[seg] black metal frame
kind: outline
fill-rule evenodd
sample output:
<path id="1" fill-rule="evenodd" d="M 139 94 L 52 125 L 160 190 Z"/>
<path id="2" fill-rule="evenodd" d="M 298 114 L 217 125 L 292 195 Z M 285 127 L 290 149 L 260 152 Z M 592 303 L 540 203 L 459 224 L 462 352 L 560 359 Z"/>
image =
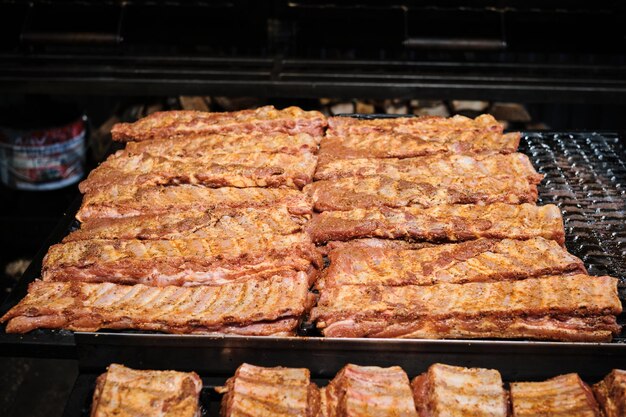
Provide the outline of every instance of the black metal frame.
<path id="1" fill-rule="evenodd" d="M 626 103 L 626 78 L 622 21 L 625 7 L 615 0 L 596 1 L 592 7 L 582 1 L 553 0 L 549 1 L 485 0 L 468 5 L 459 0 L 433 2 L 400 0 L 391 3 L 379 0 L 291 1 L 258 2 L 243 0 L 196 2 L 161 2 L 30 1 L 0 0 L 0 67 L 0 93 L 28 93 L 126 95 L 214 95 L 272 97 L 417 98 L 514 100 L 528 102 L 603 102 Z M 58 13 L 67 26 L 46 22 L 48 13 Z M 97 16 L 111 20 L 105 24 L 97 23 Z M 220 26 L 223 33 L 211 31 L 213 26 Z M 98 30 L 89 29 L 92 19 Z"/>
<path id="2" fill-rule="evenodd" d="M 626 73 L 617 67 L 607 65 L 583 66 L 544 64 L 511 64 L 480 62 L 399 62 L 309 60 L 278 57 L 269 59 L 255 58 L 208 58 L 186 57 L 176 58 L 177 66 L 168 67 L 174 59 L 161 56 L 129 57 L 106 57 L 65 54 L 61 56 L 0 54 L 0 92 L 10 93 L 87 94 L 112 95 L 212 95 L 309 98 L 328 97 L 362 98 L 487 99 L 499 101 L 598 103 L 609 102 L 626 104 Z"/>

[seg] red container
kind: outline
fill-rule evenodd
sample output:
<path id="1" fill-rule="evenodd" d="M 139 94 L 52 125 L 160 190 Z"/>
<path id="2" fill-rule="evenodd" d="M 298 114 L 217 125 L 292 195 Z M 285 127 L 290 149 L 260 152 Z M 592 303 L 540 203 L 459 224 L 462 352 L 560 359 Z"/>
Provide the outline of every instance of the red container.
<path id="1" fill-rule="evenodd" d="M 0 128 L 0 180 L 6 185 L 13 188 L 25 190 L 48 190 L 57 189 L 78 182 L 84 175 L 86 124 L 83 116 L 70 122 L 56 127 L 33 129 Z"/>

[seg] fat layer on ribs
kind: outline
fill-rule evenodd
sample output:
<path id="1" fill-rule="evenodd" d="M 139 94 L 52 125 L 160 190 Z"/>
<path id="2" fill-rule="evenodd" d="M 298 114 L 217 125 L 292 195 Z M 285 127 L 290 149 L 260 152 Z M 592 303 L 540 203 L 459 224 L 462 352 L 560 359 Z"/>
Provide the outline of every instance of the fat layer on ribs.
<path id="1" fill-rule="evenodd" d="M 418 249 L 406 249 L 366 246 L 359 242 L 352 244 L 350 240 L 337 249 L 328 251 L 330 264 L 316 284 L 320 288 L 342 285 L 388 285 L 392 286 L 413 285 L 432 285 L 440 283 L 454 283 L 459 284 L 468 282 L 514 280 L 545 275 L 555 275 L 573 273 L 587 273 L 583 262 L 554 241 L 538 238 L 534 238 L 523 241 L 507 239 L 501 240 L 481 239 L 454 244 L 437 245 Z"/>
<path id="2" fill-rule="evenodd" d="M 501 375 L 497 370 L 458 367 L 441 364 L 433 364 L 427 372 L 415 378 L 411 384 L 419 417 L 507 417 L 508 408 L 506 391 L 504 390 Z"/>
<path id="3" fill-rule="evenodd" d="M 322 180 L 350 177 L 360 177 L 380 175 L 396 179 L 402 179 L 406 177 L 443 178 L 468 177 L 466 178 L 493 177 L 506 175 L 518 178 L 526 178 L 531 184 L 537 184 L 543 179 L 543 175 L 537 173 L 527 156 L 521 153 L 502 154 L 487 153 L 474 155 L 449 155 L 399 159 L 393 158 L 387 159 L 363 158 L 353 159 L 319 160 L 313 179 Z"/>
<path id="4" fill-rule="evenodd" d="M 580 378 L 577 374 L 562 375 L 542 382 L 516 382 L 510 384 L 510 397 L 513 417 L 601 417 L 598 405 L 591 390 Z"/>
<path id="5" fill-rule="evenodd" d="M 152 287 L 139 284 L 132 286 L 104 283 L 94 284 L 88 283 L 35 281 L 29 287 L 28 295 L 0 319 L 1 322 L 7 322 L 6 333 L 25 333 L 38 328 L 96 331 L 100 329 L 130 329 L 160 331 L 170 333 L 233 334 L 244 335 L 272 335 L 279 336 L 294 335 L 300 318 L 311 304 L 308 279 L 304 272 L 294 272 L 290 275 L 275 276 L 264 280 L 252 280 L 219 286 L 180 287 L 176 286 Z"/>
<path id="6" fill-rule="evenodd" d="M 407 375 L 401 368 L 396 366 L 385 368 L 347 364 L 326 387 L 321 389 L 321 417 L 364 417 L 368 416 L 387 417 L 417 417 L 416 409 Z"/>
<path id="7" fill-rule="evenodd" d="M 309 369 L 276 367 L 272 368 L 259 367 L 244 363 L 237 370 L 232 378 L 228 379 L 225 386 L 216 388 L 217 392 L 224 394 L 221 402 L 220 413 L 221 417 L 246 417 L 253 416 L 276 417 L 284 416 L 317 417 L 319 412 L 320 404 L 320 396 L 318 387 L 310 381 L 310 374 Z"/>
<path id="8" fill-rule="evenodd" d="M 284 206 L 274 208 L 259 208 L 223 209 L 200 211 L 193 210 L 189 211 L 160 214 L 149 214 L 130 217 L 95 219 L 82 223 L 80 228 L 64 238 L 63 242 L 93 239 L 138 239 L 142 240 L 195 238 L 208 239 L 215 239 L 226 236 L 244 238 L 251 235 L 268 234 L 286 235 L 301 232 L 305 223 L 309 216 L 292 215 Z"/>
<path id="9" fill-rule="evenodd" d="M 556 205 L 537 206 L 529 204 L 511 205 L 498 203 L 489 205 L 449 205 L 426 208 L 415 207 L 362 209 L 356 209 L 349 211 L 329 211 L 314 215 L 306 228 L 315 243 L 322 243 L 334 240 L 348 240 L 354 238 L 374 237 L 392 239 L 400 238 L 418 241 L 443 242 L 456 242 L 481 238 L 510 239 L 526 239 L 538 237 L 554 240 L 563 245 L 564 240 L 564 228 L 560 211 Z"/>
<path id="10" fill-rule="evenodd" d="M 153 156 L 164 156 L 172 159 L 201 157 L 207 155 L 214 155 L 238 153 L 252 153 L 256 152 L 298 154 L 304 151 L 317 152 L 318 138 L 305 133 L 291 135 L 278 133 L 256 134 L 250 134 L 212 135 L 196 136 L 174 140 L 168 139 L 158 139 L 140 142 L 129 142 L 123 150 L 116 153 L 110 158 L 125 157 L 129 155 L 146 154 Z"/>
<path id="11" fill-rule="evenodd" d="M 202 386 L 202 381 L 196 373 L 190 372 L 135 370 L 116 364 L 111 364 L 105 373 L 98 377 L 91 407 L 91 417 L 126 417 L 147 416 L 176 417 L 197 417 L 199 413 L 199 397 Z"/>
<path id="12" fill-rule="evenodd" d="M 303 190 L 311 197 L 316 211 L 349 210 L 360 208 L 389 207 L 393 208 L 411 206 L 430 207 L 438 205 L 507 203 L 508 204 L 535 203 L 538 196 L 537 186 L 528 182 L 525 178 L 507 177 L 452 178 L 434 177 L 424 177 L 396 179 L 382 176 L 372 176 L 357 179 L 347 178 L 320 181 L 307 185 Z"/>
<path id="13" fill-rule="evenodd" d="M 609 341 L 620 329 L 616 322 L 616 317 L 622 310 L 621 303 L 617 295 L 617 279 L 609 277 L 595 277 L 582 275 L 531 278 L 520 281 L 485 282 L 461 284 L 441 284 L 430 286 L 409 285 L 400 287 L 343 285 L 322 289 L 317 306 L 312 310 L 311 318 L 326 337 L 463 338 L 523 338 L 570 341 Z"/>
<path id="14" fill-rule="evenodd" d="M 379 158 L 398 157 L 402 158 L 442 153 L 470 153 L 492 151 L 506 153 L 515 152 L 519 145 L 520 133 L 503 134 L 501 125 L 490 115 L 482 115 L 473 120 L 462 116 L 457 116 L 450 118 L 432 117 L 362 120 L 340 117 L 330 118 L 327 135 L 321 140 L 320 160 L 325 161 L 338 158 L 343 159 L 370 157 Z"/>
<path id="15" fill-rule="evenodd" d="M 601 381 L 593 386 L 593 390 L 596 398 L 601 407 L 605 417 L 621 417 L 626 416 L 626 371 L 615 369 L 610 373 Z"/>
<path id="16" fill-rule="evenodd" d="M 222 208 L 242 208 L 253 207 L 257 208 L 278 207 L 285 206 L 290 213 L 298 215 L 312 214 L 312 203 L 306 195 L 298 190 L 279 188 L 235 188 L 231 187 L 213 188 L 191 185 L 179 185 L 142 188 L 131 186 L 112 186 L 84 195 L 82 205 L 76 217 L 81 222 L 96 218 L 111 218 L 135 216 L 145 214 L 153 214 L 176 213 L 194 210 L 201 211 Z"/>
<path id="17" fill-rule="evenodd" d="M 80 183 L 79 188 L 81 192 L 85 193 L 116 185 L 144 187 L 159 185 L 194 184 L 216 188 L 221 187 L 281 187 L 300 188 L 311 182 L 318 158 L 308 150 L 296 154 L 272 153 L 259 153 L 207 154 L 202 156 L 181 158 L 166 156 L 153 156 L 148 154 L 124 155 L 108 159 L 90 173 L 87 179 Z"/>
<path id="18" fill-rule="evenodd" d="M 315 136 L 322 136 L 328 120 L 318 111 L 305 111 L 297 107 L 289 107 L 279 111 L 272 106 L 265 106 L 257 109 L 232 112 L 168 111 L 154 113 L 133 123 L 119 123 L 113 126 L 111 133 L 114 141 L 139 141 L 159 139 L 174 139 L 213 134 L 224 134 L 228 133 L 239 134 L 283 133 L 290 134 L 306 133 Z"/>
<path id="19" fill-rule="evenodd" d="M 179 285 L 185 286 L 204 285 L 222 285 L 234 281 L 271 276 L 287 269 L 307 272 L 314 279 L 314 267 L 322 266 L 321 256 L 305 232 L 288 235 L 265 234 L 241 236 L 220 236 L 210 239 L 140 240 L 105 240 L 97 239 L 68 242 L 51 246 L 43 261 L 42 276 L 45 281 L 113 282 L 123 284 L 141 284 L 158 286 Z"/>

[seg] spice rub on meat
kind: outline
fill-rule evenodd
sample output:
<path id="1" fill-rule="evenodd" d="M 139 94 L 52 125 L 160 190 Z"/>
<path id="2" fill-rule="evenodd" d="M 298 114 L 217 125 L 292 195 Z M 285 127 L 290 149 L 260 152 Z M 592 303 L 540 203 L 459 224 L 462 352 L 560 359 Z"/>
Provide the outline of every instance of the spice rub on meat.
<path id="1" fill-rule="evenodd" d="M 139 284 L 132 286 L 103 283 L 56 282 L 36 281 L 30 285 L 28 295 L 1 318 L 0 322 L 7 322 L 6 333 L 25 333 L 38 328 L 63 329 L 78 331 L 96 331 L 100 329 L 129 329 L 159 331 L 169 333 L 182 333 L 293 336 L 300 320 L 312 303 L 309 291 L 309 279 L 305 272 L 293 272 L 289 275 L 276 276 L 263 280 L 251 280 L 219 286 L 177 287 L 152 287 Z"/>
<path id="2" fill-rule="evenodd" d="M 135 216 L 145 214 L 161 214 L 174 212 L 201 211 L 222 208 L 245 208 L 250 207 L 263 208 L 285 206 L 290 213 L 298 215 L 312 214 L 312 203 L 306 195 L 298 190 L 281 188 L 237 188 L 231 187 L 213 188 L 191 185 L 178 185 L 176 186 L 160 186 L 145 188 L 140 188 L 133 186 L 113 186 L 86 194 L 76 217 L 82 222 L 97 218 L 111 218 Z"/>
<path id="3" fill-rule="evenodd" d="M 537 206 L 529 204 L 511 205 L 497 203 L 489 205 L 449 205 L 426 208 L 416 207 L 361 209 L 346 211 L 329 211 L 314 215 L 307 228 L 314 242 L 319 244 L 333 240 L 345 240 L 369 237 L 437 242 L 456 242 L 480 238 L 515 239 L 526 239 L 538 237 L 554 240 L 563 245 L 564 240 L 564 228 L 560 210 L 554 205 Z"/>
<path id="4" fill-rule="evenodd" d="M 79 229 L 72 232 L 64 238 L 62 242 L 67 242 L 92 239 L 136 239 L 145 240 L 198 238 L 205 239 L 217 239 L 225 236 L 246 238 L 251 235 L 268 234 L 286 235 L 301 232 L 309 216 L 302 216 L 289 213 L 285 206 L 272 208 L 254 208 L 220 209 L 201 211 L 194 210 L 161 214 L 148 214 L 129 217 L 111 218 L 95 218 L 82 223 Z"/>
<path id="5" fill-rule="evenodd" d="M 503 203 L 510 204 L 535 203 L 538 196 L 537 187 L 523 178 L 507 177 L 449 178 L 434 177 L 426 178 L 421 177 L 397 179 L 381 176 L 371 176 L 357 179 L 346 178 L 318 181 L 306 186 L 304 190 L 311 198 L 316 211 L 338 210 L 343 211 L 361 208 L 389 207 L 394 208 L 410 206 L 429 207 L 440 205 L 469 204 L 484 204 Z"/>
<path id="6" fill-rule="evenodd" d="M 598 401 L 604 413 L 604 417 L 621 417 L 626 415 L 626 370 L 614 369 L 604 379 L 593 386 L 593 390 Z"/>
<path id="7" fill-rule="evenodd" d="M 365 120 L 346 117 L 333 117 L 328 120 L 329 128 L 326 135 L 321 141 L 320 160 L 325 162 L 333 159 L 374 158 L 386 158 L 393 157 L 402 158 L 445 153 L 462 153 L 466 154 L 490 151 L 505 153 L 515 152 L 519 145 L 520 133 L 503 134 L 503 127 L 490 115 L 480 115 L 475 120 L 462 116 L 455 116 L 451 118 L 435 117 L 399 118 Z"/>
<path id="8" fill-rule="evenodd" d="M 156 112 L 133 123 L 119 123 L 113 126 L 111 133 L 114 141 L 141 141 L 157 139 L 174 139 L 189 137 L 194 137 L 203 135 L 232 133 L 236 134 L 253 133 L 283 133 L 290 134 L 307 133 L 313 136 L 322 136 L 328 120 L 318 111 L 305 111 L 297 107 L 289 107 L 282 110 L 276 109 L 272 106 L 265 106 L 257 109 L 228 112 L 174 111 Z"/>
<path id="9" fill-rule="evenodd" d="M 91 408 L 91 417 L 133 417 L 140 416 L 183 417 L 198 417 L 200 412 L 199 398 L 202 385 L 202 381 L 196 373 L 190 372 L 134 370 L 117 364 L 111 364 L 108 368 L 106 373 L 102 374 L 97 380 Z"/>
<path id="10" fill-rule="evenodd" d="M 319 138 L 303 133 L 292 135 L 280 133 L 248 133 L 244 134 L 215 134 L 195 136 L 173 140 L 169 138 L 127 143 L 124 149 L 116 152 L 109 158 L 121 158 L 135 155 L 144 154 L 156 157 L 162 156 L 171 159 L 180 159 L 202 157 L 208 155 L 227 155 L 232 154 L 271 153 L 298 154 L 305 151 L 317 153 Z"/>
<path id="11" fill-rule="evenodd" d="M 255 153 L 207 154 L 190 158 L 178 158 L 167 156 L 154 156 L 147 154 L 125 154 L 108 159 L 90 173 L 87 179 L 80 183 L 79 188 L 81 192 L 86 193 L 116 185 L 144 187 L 163 185 L 194 184 L 215 188 L 224 187 L 281 187 L 300 188 L 311 182 L 318 158 L 310 151 L 302 151 L 295 154 L 277 153 Z"/>
<path id="12" fill-rule="evenodd" d="M 396 366 L 386 368 L 348 364 L 342 369 L 328 385 L 321 390 L 321 417 L 330 417 L 371 416 L 384 417 L 417 417 L 416 409 L 407 375 L 400 367 Z"/>
<path id="13" fill-rule="evenodd" d="M 244 363 L 236 370 L 235 375 L 227 380 L 225 386 L 216 388 L 216 392 L 224 394 L 221 402 L 220 413 L 221 417 L 248 417 L 253 416 L 292 417 L 319 417 L 320 395 L 318 387 L 310 381 L 310 373 L 308 369 L 276 367 L 270 368 L 255 366 Z"/>
<path id="14" fill-rule="evenodd" d="M 513 417 L 602 417 L 597 403 L 590 388 L 580 378 L 577 374 L 562 375 L 542 382 L 515 382 L 510 384 L 510 398 Z"/>
<path id="15" fill-rule="evenodd" d="M 534 238 L 526 240 L 517 240 L 505 239 L 501 240 L 481 239 L 454 244 L 445 244 L 416 249 L 393 248 L 366 246 L 359 242 L 353 243 L 349 241 L 335 249 L 328 251 L 330 264 L 316 284 L 320 288 L 345 285 L 387 285 L 392 286 L 415 285 L 432 285 L 440 283 L 451 283 L 460 284 L 468 282 L 514 280 L 547 275 L 576 274 L 586 274 L 586 270 L 582 261 L 569 253 L 556 242 L 542 238 Z"/>
<path id="16" fill-rule="evenodd" d="M 572 275 L 535 278 L 518 281 L 484 282 L 461 284 L 440 284 L 429 286 L 410 285 L 398 287 L 374 285 L 346 285 L 324 288 L 320 293 L 320 299 L 311 314 L 311 319 L 325 336 L 334 337 L 464 338 L 521 338 L 568 341 L 609 341 L 620 330 L 615 317 L 623 310 L 617 294 L 617 279 L 605 276 Z"/>
<path id="17" fill-rule="evenodd" d="M 496 370 L 477 368 L 468 368 L 439 364 L 435 364 L 429 367 L 428 371 L 417 377 L 411 383 L 419 417 L 507 417 L 508 409 L 508 399 L 500 373 Z"/>
<path id="18" fill-rule="evenodd" d="M 406 177 L 439 178 L 449 178 L 464 177 L 468 178 L 512 176 L 518 178 L 525 178 L 532 184 L 537 184 L 543 179 L 543 175 L 537 173 L 527 156 L 521 153 L 502 154 L 487 153 L 474 155 L 449 155 L 400 159 L 395 158 L 383 159 L 370 158 L 346 159 L 339 159 L 327 161 L 319 161 L 314 178 L 316 180 L 324 180 L 348 177 L 362 177 L 379 175 L 395 179 L 402 179 Z"/>
<path id="19" fill-rule="evenodd" d="M 131 285 L 142 284 L 158 286 L 179 285 L 183 286 L 206 285 L 220 285 L 234 281 L 271 276 L 285 269 L 308 272 L 312 281 L 315 276 L 315 268 L 322 265 L 321 256 L 306 233 L 295 233 L 290 235 L 258 234 L 231 237 L 227 236 L 203 239 L 141 240 L 110 240 L 96 239 L 75 241 L 54 245 L 50 248 L 43 262 L 42 274 L 44 281 L 112 282 Z"/>

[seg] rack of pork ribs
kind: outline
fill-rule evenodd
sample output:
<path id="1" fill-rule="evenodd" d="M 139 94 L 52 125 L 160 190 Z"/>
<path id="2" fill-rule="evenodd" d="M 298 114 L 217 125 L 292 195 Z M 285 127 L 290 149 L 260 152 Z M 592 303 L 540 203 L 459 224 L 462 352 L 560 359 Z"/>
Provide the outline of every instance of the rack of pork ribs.
<path id="1" fill-rule="evenodd" d="M 100 329 L 130 329 L 177 333 L 294 336 L 304 320 L 326 337 L 441 338 L 503 338 L 566 341 L 609 341 L 621 331 L 615 317 L 622 312 L 615 277 L 588 275 L 584 263 L 564 249 L 565 233 L 561 211 L 554 204 L 536 205 L 541 176 L 526 155 L 517 152 L 521 134 L 505 132 L 492 116 L 442 118 L 438 117 L 368 119 L 331 117 L 293 107 L 282 110 L 263 108 L 230 113 L 178 111 L 156 113 L 134 123 L 113 126 L 113 139 L 127 142 L 125 148 L 110 156 L 79 185 L 85 196 L 76 217 L 82 226 L 48 250 L 39 279 L 31 284 L 27 296 L 3 317 L 7 332 L 22 333 L 39 328 L 93 331 Z"/>

